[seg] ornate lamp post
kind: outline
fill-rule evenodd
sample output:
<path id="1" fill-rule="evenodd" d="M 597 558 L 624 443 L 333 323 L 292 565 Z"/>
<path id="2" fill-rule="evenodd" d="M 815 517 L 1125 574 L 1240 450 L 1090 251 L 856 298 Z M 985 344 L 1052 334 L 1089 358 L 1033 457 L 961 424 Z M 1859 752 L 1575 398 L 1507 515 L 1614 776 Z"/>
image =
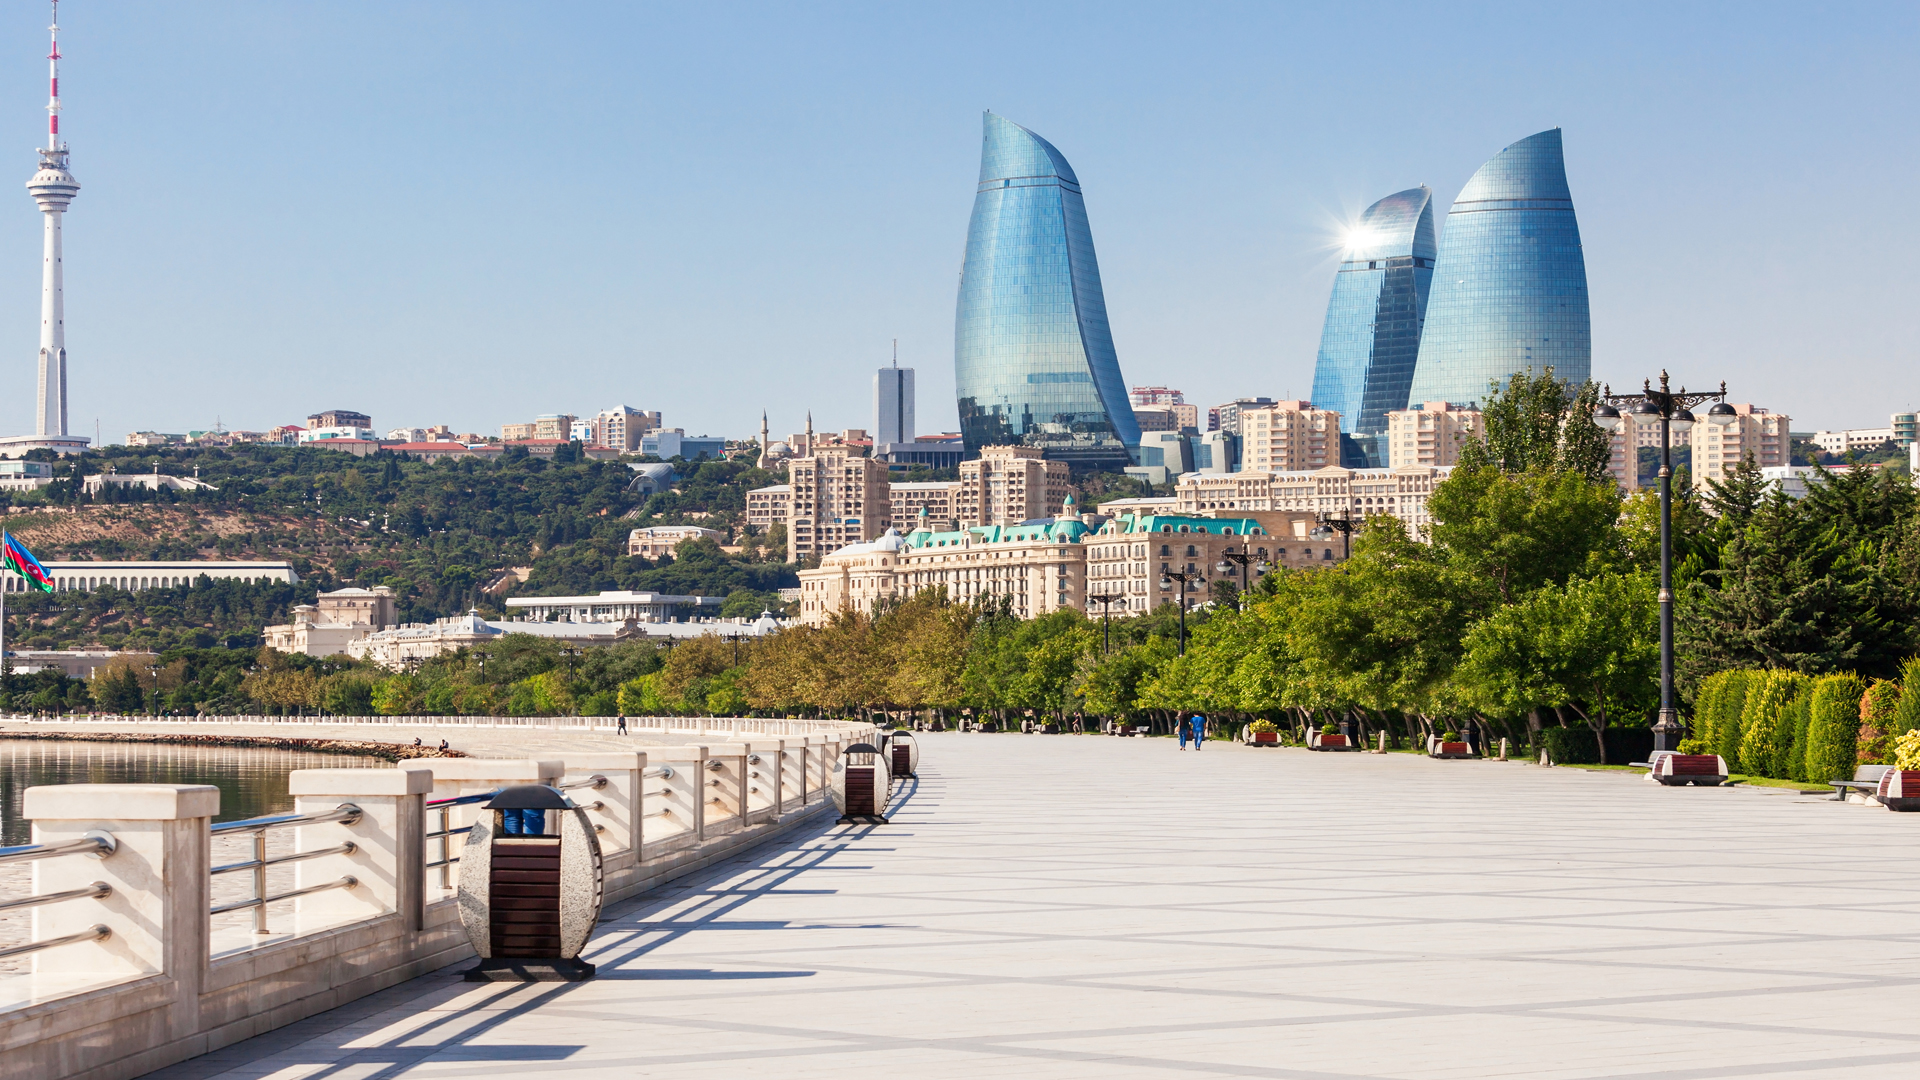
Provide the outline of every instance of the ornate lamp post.
<path id="1" fill-rule="evenodd" d="M 1087 598 L 1089 602 L 1101 604 L 1103 611 L 1103 656 L 1110 652 L 1110 608 L 1113 603 L 1119 602 L 1125 598 L 1123 594 L 1090 594 Z"/>
<path id="2" fill-rule="evenodd" d="M 1658 418 L 1661 427 L 1660 508 L 1660 583 L 1659 590 L 1661 649 L 1661 705 L 1654 729 L 1655 750 L 1675 750 L 1683 730 L 1678 720 L 1674 689 L 1673 620 L 1671 529 L 1671 431 L 1688 431 L 1696 420 L 1690 408 L 1711 401 L 1717 402 L 1708 412 L 1707 421 L 1721 427 L 1737 421 L 1735 409 L 1724 401 L 1727 393 L 1724 380 L 1716 393 L 1689 393 L 1683 388 L 1670 390 L 1668 373 L 1663 369 L 1658 390 L 1644 379 L 1642 393 L 1613 395 L 1607 386 L 1593 417 L 1597 426 L 1610 432 L 1622 427 L 1621 406 L 1642 423 Z"/>
<path id="3" fill-rule="evenodd" d="M 1251 578 L 1253 574 L 1265 574 L 1269 568 L 1268 563 L 1249 553 L 1243 548 L 1238 551 L 1228 549 L 1222 553 L 1221 559 L 1216 568 L 1222 576 L 1235 576 L 1237 566 L 1240 579 L 1239 593 L 1236 597 L 1236 606 L 1238 610 L 1244 610 L 1244 596 L 1252 584 Z"/>
<path id="4" fill-rule="evenodd" d="M 1161 591 L 1170 591 L 1176 581 L 1180 583 L 1180 613 L 1178 655 L 1183 656 L 1187 638 L 1186 623 L 1186 616 L 1188 605 L 1188 595 L 1191 589 L 1191 582 L 1204 580 L 1204 574 L 1196 571 L 1177 571 L 1163 570 L 1159 583 Z"/>
<path id="5" fill-rule="evenodd" d="M 1329 514 L 1316 514 L 1318 526 L 1307 535 L 1309 539 L 1320 541 L 1330 540 L 1335 532 L 1341 533 L 1343 540 L 1343 560 L 1350 558 L 1352 533 L 1363 525 L 1365 521 L 1352 518 L 1350 510 L 1342 509 L 1340 517 L 1336 518 Z"/>

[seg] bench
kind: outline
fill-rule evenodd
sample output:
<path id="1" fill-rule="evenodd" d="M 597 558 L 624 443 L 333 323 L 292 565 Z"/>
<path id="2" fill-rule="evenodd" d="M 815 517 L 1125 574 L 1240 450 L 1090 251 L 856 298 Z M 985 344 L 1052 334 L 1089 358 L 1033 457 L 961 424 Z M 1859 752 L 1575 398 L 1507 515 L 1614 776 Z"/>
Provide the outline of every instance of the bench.
<path id="1" fill-rule="evenodd" d="M 1890 810 L 1902 812 L 1920 811 L 1920 770 L 1905 770 L 1889 767 L 1881 780 L 1874 796 Z"/>
<path id="2" fill-rule="evenodd" d="M 1869 764 L 1857 766 L 1853 779 L 1835 779 L 1828 782 L 1836 791 L 1832 801 L 1846 801 L 1851 792 L 1860 791 L 1869 798 L 1877 796 L 1880 790 L 1882 780 L 1892 768 L 1891 766 Z"/>
<path id="3" fill-rule="evenodd" d="M 1649 755 L 1656 759 L 1649 763 L 1650 775 L 1659 783 L 1666 786 L 1716 786 L 1725 782 L 1728 775 L 1725 760 L 1717 755 L 1690 755 L 1675 753 Z"/>

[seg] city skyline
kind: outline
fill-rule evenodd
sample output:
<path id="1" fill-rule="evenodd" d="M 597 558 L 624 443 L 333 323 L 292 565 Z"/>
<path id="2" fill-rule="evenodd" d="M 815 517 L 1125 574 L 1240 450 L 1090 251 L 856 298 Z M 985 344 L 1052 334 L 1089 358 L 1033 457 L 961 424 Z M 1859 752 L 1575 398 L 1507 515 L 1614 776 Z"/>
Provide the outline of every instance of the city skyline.
<path id="1" fill-rule="evenodd" d="M 491 430 L 528 412 L 595 409 L 618 399 L 665 411 L 688 430 L 745 434 L 763 404 L 779 430 L 865 426 L 867 382 L 899 337 L 901 364 L 919 369 L 924 430 L 954 430 L 949 375 L 958 231 L 966 209 L 951 178 L 973 168 L 974 119 L 988 106 L 1062 142 L 1095 187 L 1102 277 L 1118 352 L 1129 383 L 1182 385 L 1200 405 L 1247 395 L 1307 397 L 1343 228 L 1379 193 L 1425 181 L 1439 202 L 1514 134 L 1559 125 L 1569 133 L 1593 303 L 1594 377 L 1622 387 L 1663 366 L 1691 385 L 1728 383 L 1741 400 L 1794 402 L 1806 428 L 1872 425 L 1891 406 L 1863 387 L 1893 385 L 1913 362 L 1912 270 L 1850 276 L 1851 252 L 1877 238 L 1916 161 L 1894 104 L 1911 98 L 1914 12 L 1755 12 L 1732 29 L 1703 15 L 1471 14 L 1428 35 L 1368 36 L 1357 13 L 1224 9 L 1175 20 L 1140 6 L 1027 15 L 1037 33 L 1007 37 L 960 10 L 725 13 L 585 4 L 546 14 L 490 3 L 283 9 L 219 3 L 123 7 L 63 4 L 73 139 L 85 150 L 86 212 L 66 224 L 72 432 L 271 426 L 352 396 L 384 423 Z M 45 6 L 28 4 L 1 20 L 20 167 L 29 168 L 44 87 Z M 23 197 L 0 221 L 14 358 L 29 358 L 41 217 Z M 30 359 L 15 359 L 0 425 L 6 434 L 33 430 Z M 1333 97 L 1323 89 L 1357 55 L 1349 40 L 1397 73 Z M 528 191 L 557 161 L 564 198 Z M 546 56 L 568 54 L 568 76 L 552 87 Z M 518 385 L 530 356 L 546 356 L 533 389 Z M 1040 44 L 1063 33 L 1085 43 L 1063 55 Z M 1838 364 L 1855 376 L 1840 383 L 1815 374 Z M 804 394 L 805 385 L 844 387 L 833 399 Z M 1551 78 L 1529 59 L 1553 48 Z M 767 400 L 736 401 L 743 379 Z M 531 132 L 557 152 L 528 153 Z"/>

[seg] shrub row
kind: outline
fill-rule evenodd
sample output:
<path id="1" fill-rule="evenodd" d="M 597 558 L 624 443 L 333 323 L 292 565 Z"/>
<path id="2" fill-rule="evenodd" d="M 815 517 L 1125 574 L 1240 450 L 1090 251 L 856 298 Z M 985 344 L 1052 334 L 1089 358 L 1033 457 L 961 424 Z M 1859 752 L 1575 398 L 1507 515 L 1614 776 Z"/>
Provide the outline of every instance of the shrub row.
<path id="1" fill-rule="evenodd" d="M 1852 776 L 1857 764 L 1892 763 L 1897 738 L 1920 729 L 1920 691 L 1906 695 L 1904 685 L 1920 686 L 1920 657 L 1905 662 L 1901 681 L 1875 680 L 1870 684 L 1857 674 L 1839 673 L 1813 677 L 1796 672 L 1762 669 L 1738 669 L 1721 672 L 1704 679 L 1695 698 L 1692 736 L 1682 749 L 1721 755 L 1732 772 L 1811 783 Z"/>

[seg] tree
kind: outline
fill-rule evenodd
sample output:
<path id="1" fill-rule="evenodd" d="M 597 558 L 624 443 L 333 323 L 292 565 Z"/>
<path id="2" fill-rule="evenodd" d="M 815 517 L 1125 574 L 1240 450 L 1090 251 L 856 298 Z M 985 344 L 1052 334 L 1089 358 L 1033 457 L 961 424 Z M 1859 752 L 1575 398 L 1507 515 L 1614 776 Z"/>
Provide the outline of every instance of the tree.
<path id="1" fill-rule="evenodd" d="M 1806 775 L 1810 782 L 1823 783 L 1830 779 L 1850 779 L 1854 772 L 1860 726 L 1859 703 L 1865 688 L 1864 680 L 1852 673 L 1836 673 L 1818 679 L 1813 686 L 1806 755 Z"/>
<path id="2" fill-rule="evenodd" d="M 1469 471 L 1490 467 L 1506 472 L 1565 471 L 1595 483 L 1608 482 L 1611 457 L 1611 437 L 1591 420 L 1598 401 L 1598 387 L 1589 381 L 1577 387 L 1555 377 L 1551 367 L 1538 374 L 1515 372 L 1504 389 L 1492 385 L 1482 411 L 1483 433 L 1463 446 L 1457 464 Z"/>

